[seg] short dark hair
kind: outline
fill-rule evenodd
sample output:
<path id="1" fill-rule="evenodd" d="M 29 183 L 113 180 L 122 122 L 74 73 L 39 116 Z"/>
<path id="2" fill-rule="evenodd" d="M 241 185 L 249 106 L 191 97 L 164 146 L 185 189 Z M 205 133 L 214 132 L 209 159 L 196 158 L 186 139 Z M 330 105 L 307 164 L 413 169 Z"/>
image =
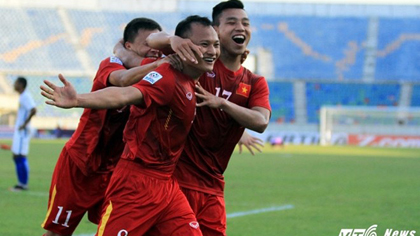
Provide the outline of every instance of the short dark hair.
<path id="1" fill-rule="evenodd" d="M 162 31 L 162 29 L 160 25 L 155 21 L 151 19 L 147 18 L 135 18 L 128 23 L 124 30 L 124 43 L 128 41 L 129 42 L 134 42 L 135 38 L 137 35 L 139 29 L 148 30 L 156 30 Z"/>
<path id="2" fill-rule="evenodd" d="M 220 23 L 219 18 L 223 11 L 227 9 L 244 9 L 244 7 L 243 3 L 239 0 L 230 0 L 221 2 L 220 3 L 213 7 L 212 15 L 213 25 L 218 26 Z"/>
<path id="3" fill-rule="evenodd" d="M 193 15 L 189 16 L 177 24 L 175 31 L 175 35 L 180 37 L 182 38 L 186 38 L 189 36 L 191 29 L 191 25 L 192 23 L 196 23 L 200 24 L 204 26 L 210 26 L 211 28 L 212 24 L 211 21 L 206 17 L 202 17 L 197 15 Z"/>
<path id="4" fill-rule="evenodd" d="M 21 76 L 19 76 L 16 80 L 16 82 L 21 84 L 23 87 L 25 89 L 27 85 L 27 81 L 26 78 L 25 78 Z"/>

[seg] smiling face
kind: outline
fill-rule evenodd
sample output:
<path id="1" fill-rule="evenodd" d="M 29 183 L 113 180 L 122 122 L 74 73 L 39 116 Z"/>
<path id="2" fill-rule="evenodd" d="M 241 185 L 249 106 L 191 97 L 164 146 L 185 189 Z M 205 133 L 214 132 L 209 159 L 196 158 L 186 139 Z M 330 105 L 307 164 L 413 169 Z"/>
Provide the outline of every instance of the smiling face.
<path id="1" fill-rule="evenodd" d="M 137 34 L 133 42 L 126 41 L 125 46 L 128 50 L 130 50 L 134 52 L 141 57 L 146 58 L 153 58 L 157 59 L 161 56 L 160 51 L 150 48 L 146 42 L 146 38 L 152 33 L 154 33 L 161 32 L 157 29 L 153 30 L 139 29 Z"/>
<path id="2" fill-rule="evenodd" d="M 227 9 L 222 12 L 219 17 L 219 25 L 214 26 L 219 36 L 221 45 L 223 52 L 229 54 L 238 56 L 244 53 L 251 38 L 251 31 L 250 22 L 248 18 L 247 13 L 242 9 L 233 9 Z"/>
<path id="3" fill-rule="evenodd" d="M 209 72 L 213 70 L 214 63 L 220 54 L 220 45 L 218 37 L 216 32 L 212 26 L 205 26 L 201 24 L 197 23 L 192 23 L 188 38 L 196 45 L 200 46 L 201 50 L 203 54 L 203 58 L 200 58 L 197 54 L 196 57 L 199 63 L 195 64 L 187 60 L 184 65 L 184 72 L 194 72 L 189 75 L 193 77 L 196 76 L 192 74 L 201 74 L 205 72 Z"/>

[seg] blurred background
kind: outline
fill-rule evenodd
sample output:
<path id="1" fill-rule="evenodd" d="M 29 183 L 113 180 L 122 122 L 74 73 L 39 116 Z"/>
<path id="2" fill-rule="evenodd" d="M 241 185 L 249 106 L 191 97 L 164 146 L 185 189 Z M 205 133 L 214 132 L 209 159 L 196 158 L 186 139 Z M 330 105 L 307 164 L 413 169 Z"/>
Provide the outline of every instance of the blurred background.
<path id="1" fill-rule="evenodd" d="M 331 1 L 301 0 L 243 1 L 250 18 L 253 32 L 249 48 L 251 53 L 243 65 L 267 79 L 270 90 L 270 100 L 273 111 L 270 124 L 266 132 L 260 136 L 267 141 L 280 139 L 283 143 L 302 144 L 345 144 L 358 145 L 420 147 L 420 3 L 416 1 L 361 1 L 353 0 Z M 18 102 L 18 94 L 13 91 L 13 83 L 17 76 L 27 76 L 30 90 L 37 104 L 38 113 L 31 122 L 38 138 L 56 138 L 58 133 L 68 135 L 76 128 L 82 109 L 64 110 L 45 105 L 39 89 L 45 78 L 58 83 L 57 74 L 61 73 L 75 85 L 78 92 L 89 92 L 100 61 L 112 54 L 113 45 L 121 38 L 125 25 L 132 19 L 138 17 L 149 17 L 160 23 L 167 32 L 173 33 L 176 23 L 188 15 L 195 14 L 211 17 L 212 7 L 220 1 L 162 0 L 131 0 L 117 1 L 105 0 L 41 1 L 19 0 L 1 0 L 0 5 L 0 124 L 0 138 L 11 138 Z"/>

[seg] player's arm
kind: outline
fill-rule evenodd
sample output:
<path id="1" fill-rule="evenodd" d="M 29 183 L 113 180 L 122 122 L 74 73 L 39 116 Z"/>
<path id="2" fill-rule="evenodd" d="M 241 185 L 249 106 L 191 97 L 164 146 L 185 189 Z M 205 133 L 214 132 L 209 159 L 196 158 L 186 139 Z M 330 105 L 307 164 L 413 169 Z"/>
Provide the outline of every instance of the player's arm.
<path id="1" fill-rule="evenodd" d="M 111 72 L 109 76 L 109 81 L 112 85 L 122 87 L 129 86 L 134 84 L 138 82 L 145 76 L 152 71 L 164 63 L 169 63 L 175 68 L 182 71 L 183 66 L 181 61 L 177 55 L 170 55 L 162 59 L 158 60 L 151 63 L 139 66 L 126 70 L 124 69 Z"/>
<path id="2" fill-rule="evenodd" d="M 196 86 L 197 91 L 196 94 L 197 98 L 203 100 L 197 104 L 197 107 L 208 106 L 212 108 L 221 109 L 227 113 L 241 125 L 244 127 L 257 132 L 262 133 L 268 125 L 271 112 L 265 108 L 256 106 L 251 108 L 248 108 L 240 106 L 220 97 L 218 97 L 208 92 L 198 84 Z"/>
<path id="3" fill-rule="evenodd" d="M 60 74 L 59 78 L 64 85 L 64 87 L 59 87 L 46 80 L 43 82 L 49 87 L 41 86 L 41 94 L 48 99 L 45 103 L 63 108 L 71 108 L 76 107 L 98 109 L 108 109 L 119 108 L 128 105 L 140 105 L 143 101 L 143 94 L 137 89 L 133 87 L 109 87 L 89 93 L 83 94 L 77 94 L 73 86 Z"/>
<path id="4" fill-rule="evenodd" d="M 36 110 L 37 112 L 36 108 L 32 108 L 29 113 L 28 117 L 26 118 L 24 122 L 19 128 L 19 130 L 25 129 L 27 125 L 35 114 L 36 114 Z"/>
<path id="5" fill-rule="evenodd" d="M 187 59 L 193 62 L 197 62 L 194 52 L 201 57 L 203 57 L 202 53 L 200 50 L 199 46 L 196 45 L 189 39 L 182 38 L 178 36 L 172 36 L 164 32 L 160 32 L 156 33 L 151 33 L 146 39 L 147 44 L 151 47 L 162 51 L 166 56 L 175 52 L 182 60 L 186 61 Z"/>
<path id="6" fill-rule="evenodd" d="M 123 87 L 132 85 L 138 82 L 145 76 L 150 72 L 152 71 L 164 63 L 171 63 L 180 64 L 180 62 L 176 62 L 174 58 L 172 57 L 167 57 L 160 60 L 155 61 L 151 63 L 139 66 L 126 70 L 124 69 L 111 72 L 108 79 L 110 84 L 114 85 L 115 86 Z"/>

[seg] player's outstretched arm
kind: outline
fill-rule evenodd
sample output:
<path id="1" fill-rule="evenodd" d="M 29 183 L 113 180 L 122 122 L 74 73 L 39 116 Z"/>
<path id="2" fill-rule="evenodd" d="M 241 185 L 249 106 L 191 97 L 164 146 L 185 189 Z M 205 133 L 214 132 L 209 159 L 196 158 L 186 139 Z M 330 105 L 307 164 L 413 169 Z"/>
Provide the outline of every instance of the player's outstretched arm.
<path id="1" fill-rule="evenodd" d="M 43 82 L 48 86 L 41 86 L 41 95 L 48 99 L 45 103 L 62 108 L 71 108 L 76 107 L 98 109 L 109 109 L 122 107 L 126 105 L 139 104 L 143 103 L 143 94 L 137 89 L 133 87 L 126 87 L 122 88 L 118 87 L 110 87 L 93 92 L 84 94 L 78 94 L 72 85 L 60 73 L 59 78 L 63 85 L 63 87 L 59 87 L 47 80 Z"/>
<path id="2" fill-rule="evenodd" d="M 150 47 L 160 50 L 166 55 L 171 54 L 175 52 L 183 61 L 189 60 L 195 63 L 197 63 L 196 55 L 203 57 L 200 47 L 196 45 L 189 39 L 182 38 L 178 36 L 171 36 L 165 32 L 160 32 L 156 33 L 152 33 L 147 37 L 146 41 Z"/>
<path id="3" fill-rule="evenodd" d="M 242 146 L 245 146 L 253 156 L 254 154 L 255 156 L 254 149 L 259 152 L 261 153 L 262 152 L 261 148 L 264 147 L 264 143 L 263 140 L 260 139 L 251 135 L 246 131 L 245 130 L 241 138 L 238 143 L 239 149 L 239 153 L 242 153 Z"/>
<path id="4" fill-rule="evenodd" d="M 196 93 L 197 98 L 201 99 L 201 102 L 197 103 L 197 107 L 208 106 L 214 108 L 221 109 L 227 113 L 240 124 L 244 127 L 257 132 L 261 133 L 265 130 L 268 125 L 270 116 L 270 112 L 268 109 L 261 107 L 246 108 L 233 103 L 223 98 L 215 96 L 207 91 L 199 84 L 197 84 L 196 87 L 197 92 Z"/>

